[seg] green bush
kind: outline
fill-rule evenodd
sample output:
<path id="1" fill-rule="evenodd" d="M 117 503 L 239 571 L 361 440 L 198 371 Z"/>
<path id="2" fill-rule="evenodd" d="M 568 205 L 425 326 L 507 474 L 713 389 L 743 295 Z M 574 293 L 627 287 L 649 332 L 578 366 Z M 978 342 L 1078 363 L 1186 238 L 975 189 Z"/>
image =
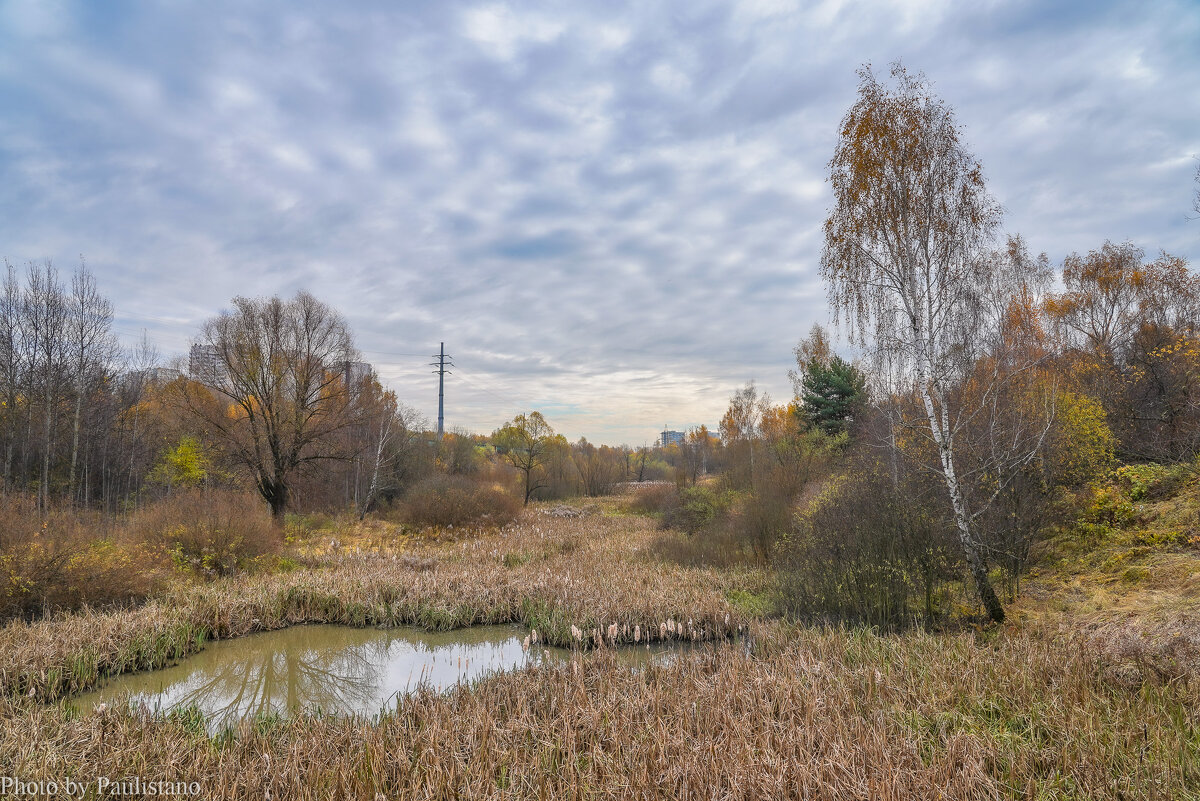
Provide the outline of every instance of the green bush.
<path id="1" fill-rule="evenodd" d="M 919 618 L 932 623 L 944 614 L 949 585 L 962 575 L 952 526 L 946 518 L 944 506 L 919 476 L 902 476 L 896 485 L 885 472 L 868 463 L 835 481 L 796 520 L 795 528 L 779 543 L 776 555 L 780 604 L 784 612 L 804 620 L 858 622 L 889 628 L 901 627 Z"/>
<path id="2" fill-rule="evenodd" d="M 679 501 L 678 505 L 664 510 L 661 524 L 665 528 L 672 528 L 694 535 L 710 526 L 718 517 L 728 511 L 736 496 L 732 491 L 715 491 L 705 486 L 696 486 L 683 488 L 678 491 Z"/>
<path id="3" fill-rule="evenodd" d="M 1124 465 L 1113 472 L 1113 478 L 1128 494 L 1131 501 L 1154 500 L 1169 497 L 1177 492 L 1191 476 L 1190 466 L 1180 464 L 1170 465 L 1154 463 Z"/>

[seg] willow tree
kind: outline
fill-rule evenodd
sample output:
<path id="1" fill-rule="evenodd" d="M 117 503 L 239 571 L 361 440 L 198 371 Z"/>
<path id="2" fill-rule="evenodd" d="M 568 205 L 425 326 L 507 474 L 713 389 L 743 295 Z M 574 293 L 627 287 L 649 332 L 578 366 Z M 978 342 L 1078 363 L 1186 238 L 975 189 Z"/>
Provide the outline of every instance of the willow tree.
<path id="1" fill-rule="evenodd" d="M 1004 609 L 989 579 L 987 550 L 979 531 L 979 518 L 1006 476 L 1032 459 L 1045 435 L 1044 421 L 1023 420 L 1014 426 L 1000 415 L 1003 388 L 1028 367 L 997 356 L 1008 309 L 1030 268 L 1018 241 L 1012 254 L 990 249 L 1001 218 L 1000 206 L 988 194 L 981 166 L 963 144 L 951 108 L 933 93 L 927 81 L 896 64 L 891 69 L 892 82 L 880 81 L 868 67 L 862 68 L 857 100 L 844 117 L 829 174 L 835 202 L 825 223 L 821 269 L 836 314 L 850 326 L 852 339 L 872 355 L 877 374 L 887 374 L 901 393 L 914 397 L 922 411 L 918 430 L 936 453 L 933 468 L 945 484 L 962 550 L 987 613 L 996 621 L 1004 620 Z M 984 463 L 965 464 L 970 456 L 985 454 Z"/>
<path id="2" fill-rule="evenodd" d="M 293 299 L 237 297 L 232 301 L 233 309 L 207 321 L 196 344 L 199 357 L 194 362 L 193 381 L 179 383 L 184 402 L 228 454 L 250 471 L 256 486 L 277 518 L 286 510 L 298 469 L 321 460 L 344 460 L 352 456 L 339 433 L 358 422 L 359 412 L 345 381 L 346 363 L 356 357 L 348 324 L 336 310 L 302 290 Z"/>

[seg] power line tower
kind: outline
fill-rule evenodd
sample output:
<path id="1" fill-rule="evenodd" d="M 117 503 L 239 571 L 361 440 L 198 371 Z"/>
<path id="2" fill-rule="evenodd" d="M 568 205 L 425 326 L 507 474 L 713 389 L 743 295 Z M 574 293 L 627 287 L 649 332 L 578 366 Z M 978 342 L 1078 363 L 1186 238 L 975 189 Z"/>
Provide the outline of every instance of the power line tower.
<path id="1" fill-rule="evenodd" d="M 442 439 L 444 432 L 444 376 L 450 372 L 449 367 L 453 367 L 450 355 L 446 354 L 444 347 L 444 341 L 440 345 L 439 354 L 435 354 L 432 358 L 437 359 L 430 365 L 436 368 L 433 372 L 439 374 L 438 411 L 437 434 L 438 440 Z"/>

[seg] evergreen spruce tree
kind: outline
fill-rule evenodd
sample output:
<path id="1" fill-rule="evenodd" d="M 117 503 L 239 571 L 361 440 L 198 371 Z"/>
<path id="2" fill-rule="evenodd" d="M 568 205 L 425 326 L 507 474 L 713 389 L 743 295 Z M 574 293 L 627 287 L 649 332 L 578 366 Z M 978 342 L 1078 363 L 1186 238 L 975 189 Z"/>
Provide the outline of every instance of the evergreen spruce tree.
<path id="1" fill-rule="evenodd" d="M 809 424 L 818 428 L 828 435 L 843 433 L 854 419 L 865 394 L 865 380 L 861 371 L 838 356 L 833 356 L 827 364 L 815 359 L 805 365 L 802 378 L 800 399 Z"/>

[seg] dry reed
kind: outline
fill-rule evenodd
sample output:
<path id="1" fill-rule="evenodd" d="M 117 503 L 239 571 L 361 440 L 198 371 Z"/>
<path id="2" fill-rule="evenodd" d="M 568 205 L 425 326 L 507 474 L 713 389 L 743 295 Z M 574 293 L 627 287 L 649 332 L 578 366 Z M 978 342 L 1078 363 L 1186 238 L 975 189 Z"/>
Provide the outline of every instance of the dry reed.
<path id="1" fill-rule="evenodd" d="M 209 799 L 446 798 L 806 798 L 811 799 L 1200 798 L 1200 687 L 1193 676 L 1162 674 L 1160 661 L 1128 659 L 1129 645 L 1105 649 L 1095 635 L 1005 632 L 991 643 L 973 633 L 882 636 L 865 630 L 792 628 L 750 619 L 725 600 L 732 591 L 761 589 L 760 573 L 665 565 L 649 552 L 656 533 L 645 518 L 555 518 L 534 513 L 505 530 L 415 548 L 403 554 L 334 543 L 325 568 L 181 587 L 139 609 L 118 613 L 88 612 L 0 629 L 0 772 L 26 781 L 135 776 L 145 780 L 198 781 Z M 83 713 L 47 701 L 90 685 L 102 674 L 163 664 L 202 646 L 206 637 L 225 637 L 302 622 L 335 622 L 359 625 L 413 623 L 433 628 L 522 621 L 550 643 L 565 645 L 670 638 L 722 639 L 742 626 L 754 644 L 722 642 L 637 671 L 622 667 L 603 648 L 563 664 L 534 666 L 439 695 L 427 691 L 403 698 L 380 722 L 312 715 L 252 720 L 213 738 L 195 713 L 184 710 L 160 719 L 123 708 Z"/>

